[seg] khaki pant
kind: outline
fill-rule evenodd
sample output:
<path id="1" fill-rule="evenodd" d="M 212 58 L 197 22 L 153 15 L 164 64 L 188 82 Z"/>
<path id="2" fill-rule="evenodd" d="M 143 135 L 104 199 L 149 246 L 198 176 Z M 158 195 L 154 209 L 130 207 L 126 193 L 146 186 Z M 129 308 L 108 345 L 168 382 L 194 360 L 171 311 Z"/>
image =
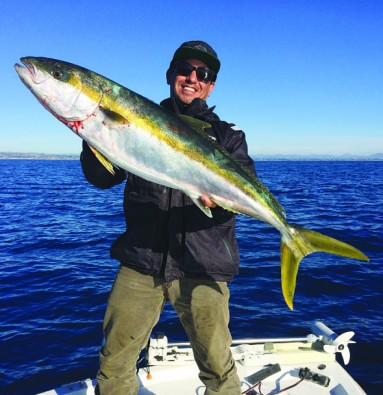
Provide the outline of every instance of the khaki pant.
<path id="1" fill-rule="evenodd" d="M 104 321 L 104 330 L 105 342 L 100 352 L 100 370 L 98 374 L 98 390 L 101 395 L 137 395 L 139 385 L 136 374 L 136 362 L 142 349 L 146 346 L 152 330 L 158 321 L 165 302 L 170 301 L 178 315 L 192 345 L 195 358 L 200 371 L 199 377 L 206 386 L 206 394 L 237 395 L 241 394 L 240 383 L 233 358 L 230 351 L 231 337 L 228 327 L 229 317 L 228 307 L 229 291 L 226 283 L 209 280 L 189 279 L 181 279 L 165 284 L 155 277 L 144 275 L 125 267 L 121 267 L 112 288 Z"/>

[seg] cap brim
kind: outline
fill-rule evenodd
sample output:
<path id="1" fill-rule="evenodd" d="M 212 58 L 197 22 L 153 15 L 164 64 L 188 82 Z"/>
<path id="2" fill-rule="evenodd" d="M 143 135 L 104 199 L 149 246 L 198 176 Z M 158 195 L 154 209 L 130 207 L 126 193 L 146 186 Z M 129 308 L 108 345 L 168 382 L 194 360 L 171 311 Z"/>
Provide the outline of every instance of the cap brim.
<path id="1" fill-rule="evenodd" d="M 183 59 L 195 59 L 199 60 L 203 62 L 211 68 L 216 73 L 218 73 L 220 66 L 220 61 L 215 57 L 206 52 L 201 51 L 196 49 L 190 48 L 180 47 L 176 52 L 173 57 L 173 61 Z"/>

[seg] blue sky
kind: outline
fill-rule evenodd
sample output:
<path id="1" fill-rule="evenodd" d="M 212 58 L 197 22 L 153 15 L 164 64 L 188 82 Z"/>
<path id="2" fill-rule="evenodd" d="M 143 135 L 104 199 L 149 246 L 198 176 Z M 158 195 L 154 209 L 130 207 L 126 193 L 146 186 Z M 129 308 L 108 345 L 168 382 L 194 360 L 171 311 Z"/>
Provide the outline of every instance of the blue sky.
<path id="1" fill-rule="evenodd" d="M 169 90 L 165 80 L 165 72 L 176 48 L 184 41 L 199 39 L 207 41 L 216 49 L 222 64 L 215 89 L 208 101 L 208 105 L 216 105 L 216 111 L 222 119 L 235 123 L 246 132 L 250 154 L 371 154 L 383 151 L 383 0 L 367 0 L 269 0 L 209 1 L 199 2 L 176 0 L 124 0 L 103 2 L 86 0 L 46 1 L 3 0 L 0 6 L 0 78 L 1 86 L 0 151 L 50 153 L 80 153 L 81 141 L 41 106 L 19 80 L 13 66 L 23 56 L 43 56 L 68 61 L 95 71 L 157 102 L 168 96 Z"/>

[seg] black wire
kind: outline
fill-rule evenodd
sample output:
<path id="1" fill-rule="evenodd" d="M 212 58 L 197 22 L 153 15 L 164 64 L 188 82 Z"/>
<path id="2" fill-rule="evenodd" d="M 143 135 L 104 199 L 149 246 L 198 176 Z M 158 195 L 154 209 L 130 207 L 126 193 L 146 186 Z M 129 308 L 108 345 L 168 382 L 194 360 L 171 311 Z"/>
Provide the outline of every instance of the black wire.
<path id="1" fill-rule="evenodd" d="M 276 394 L 274 395 L 279 394 L 290 389 L 295 387 L 299 384 L 305 379 L 303 378 L 302 378 L 294 384 L 285 388 L 281 389 L 280 391 L 275 393 Z M 260 395 L 262 395 L 261 392 Z"/>
<path id="2" fill-rule="evenodd" d="M 276 395 L 286 391 L 297 386 L 298 385 L 305 379 L 303 378 L 300 379 L 300 380 L 293 384 L 280 390 L 277 392 L 273 393 L 273 395 Z M 259 395 L 264 395 L 261 390 L 261 388 L 262 382 L 260 382 L 248 389 L 243 392 L 242 391 L 242 395 L 245 395 L 249 393 L 257 387 L 259 387 L 258 390 Z M 270 393 L 271 395 L 271 392 Z"/>

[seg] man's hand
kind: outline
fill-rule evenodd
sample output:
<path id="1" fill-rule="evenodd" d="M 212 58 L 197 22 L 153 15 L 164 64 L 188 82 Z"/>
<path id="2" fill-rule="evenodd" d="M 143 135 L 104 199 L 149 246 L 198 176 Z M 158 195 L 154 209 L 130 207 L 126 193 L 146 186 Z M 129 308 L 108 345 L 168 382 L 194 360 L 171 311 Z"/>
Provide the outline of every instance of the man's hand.
<path id="1" fill-rule="evenodd" d="M 206 195 L 202 195 L 200 198 L 205 207 L 211 208 L 215 208 L 217 206 L 216 203 L 209 199 Z"/>

